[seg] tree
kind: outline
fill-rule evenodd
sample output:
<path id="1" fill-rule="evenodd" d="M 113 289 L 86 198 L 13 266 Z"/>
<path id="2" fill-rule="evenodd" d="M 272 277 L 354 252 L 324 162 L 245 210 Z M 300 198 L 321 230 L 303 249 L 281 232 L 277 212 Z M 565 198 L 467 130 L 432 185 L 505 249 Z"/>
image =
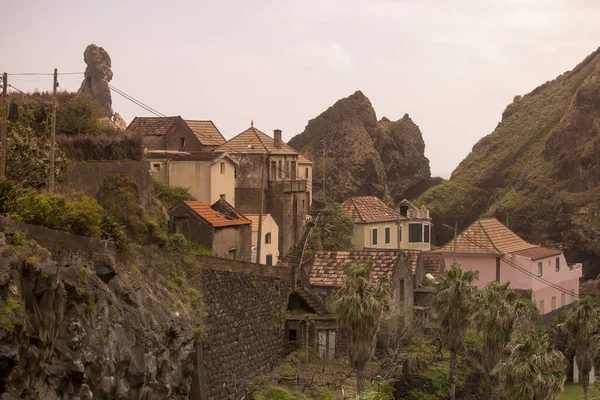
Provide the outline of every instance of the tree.
<path id="1" fill-rule="evenodd" d="M 323 222 L 320 228 L 320 236 L 323 250 L 340 251 L 353 250 L 353 244 L 352 242 L 354 226 L 351 216 L 341 205 L 337 204 L 327 206 L 323 211 Z"/>
<path id="2" fill-rule="evenodd" d="M 515 335 L 505 350 L 501 360 L 494 371 L 498 378 L 501 394 L 509 399 L 538 400 L 547 400 L 554 399 L 562 392 L 566 378 L 565 370 L 569 364 L 562 353 L 552 348 L 547 334 L 540 331 Z"/>
<path id="3" fill-rule="evenodd" d="M 348 334 L 350 366 L 357 371 L 357 394 L 364 392 L 364 379 L 363 374 L 364 368 L 372 357 L 375 349 L 376 337 L 382 320 L 385 316 L 389 309 L 389 300 L 390 288 L 388 280 L 384 278 L 375 281 L 371 276 L 371 264 L 361 263 L 351 263 L 344 267 L 345 283 L 335 294 L 334 307 L 340 326 L 346 330 Z"/>
<path id="4" fill-rule="evenodd" d="M 589 374 L 598 356 L 600 321 L 600 311 L 598 303 L 591 296 L 587 296 L 577 301 L 572 308 L 568 311 L 566 319 L 562 326 L 568 336 L 568 340 L 574 349 L 576 361 L 584 377 L 583 381 L 584 399 L 588 400 Z"/>
<path id="5" fill-rule="evenodd" d="M 482 364 L 487 374 L 491 375 L 492 371 L 499 362 L 503 349 L 509 343 L 513 333 L 522 322 L 534 320 L 539 315 L 535 306 L 530 300 L 519 298 L 518 294 L 509 287 L 509 282 L 501 284 L 497 282 L 491 282 L 476 296 L 479 310 L 476 319 L 477 330 L 483 334 Z"/>
<path id="6" fill-rule="evenodd" d="M 468 329 L 471 325 L 476 313 L 477 305 L 475 299 L 476 288 L 472 284 L 478 277 L 478 271 L 463 270 L 460 264 L 454 263 L 451 268 L 441 274 L 438 280 L 438 290 L 433 301 L 434 308 L 441 322 L 442 340 L 451 352 L 450 365 L 450 400 L 456 399 L 457 361 L 457 354 L 463 347 Z"/>

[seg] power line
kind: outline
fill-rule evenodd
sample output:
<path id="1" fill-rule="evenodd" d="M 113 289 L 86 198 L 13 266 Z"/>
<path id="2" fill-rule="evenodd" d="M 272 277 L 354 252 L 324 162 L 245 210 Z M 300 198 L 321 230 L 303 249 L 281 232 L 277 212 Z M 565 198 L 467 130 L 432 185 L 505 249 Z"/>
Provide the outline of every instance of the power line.
<path id="1" fill-rule="evenodd" d="M 9 87 L 32 99 L 38 102 L 43 105 L 48 106 L 50 105 L 36 98 L 21 90 L 17 88 L 11 84 L 8 84 L 8 88 Z"/>
<path id="2" fill-rule="evenodd" d="M 40 73 L 26 72 L 24 73 L 8 73 L 9 76 L 52 76 L 55 74 L 51 73 Z M 83 72 L 65 72 L 61 73 L 58 73 L 58 75 L 81 75 L 85 73 Z"/>
<path id="3" fill-rule="evenodd" d="M 119 89 L 110 84 L 106 83 L 109 88 L 137 105 L 145 109 L 155 115 L 161 117 L 168 117 L 164 114 L 158 111 L 136 99 Z"/>
<path id="4" fill-rule="evenodd" d="M 562 287 L 539 276 L 532 272 L 527 270 L 507 259 L 501 256 L 500 257 L 503 261 L 510 266 L 543 283 L 563 293 L 569 294 L 575 297 L 580 298 L 580 296 Z M 497 253 L 494 253 L 466 235 L 462 232 L 458 234 L 463 237 L 470 242 L 478 247 L 482 249 L 487 253 L 498 257 Z"/>

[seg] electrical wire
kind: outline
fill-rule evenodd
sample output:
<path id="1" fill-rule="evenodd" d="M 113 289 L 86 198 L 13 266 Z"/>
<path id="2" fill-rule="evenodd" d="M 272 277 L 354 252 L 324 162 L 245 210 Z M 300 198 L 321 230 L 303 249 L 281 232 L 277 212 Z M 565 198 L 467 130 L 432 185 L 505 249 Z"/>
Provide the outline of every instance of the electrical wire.
<path id="1" fill-rule="evenodd" d="M 32 99 L 46 106 L 48 106 L 51 104 L 42 101 L 36 98 L 21 90 L 17 88 L 11 84 L 8 84 L 8 88 L 9 87 Z"/>
<path id="2" fill-rule="evenodd" d="M 6 75 L 13 76 L 52 76 L 55 74 L 53 73 L 40 73 L 27 72 L 23 73 L 9 73 Z M 64 72 L 60 73 L 57 73 L 57 75 L 81 75 L 85 73 L 83 72 Z"/>

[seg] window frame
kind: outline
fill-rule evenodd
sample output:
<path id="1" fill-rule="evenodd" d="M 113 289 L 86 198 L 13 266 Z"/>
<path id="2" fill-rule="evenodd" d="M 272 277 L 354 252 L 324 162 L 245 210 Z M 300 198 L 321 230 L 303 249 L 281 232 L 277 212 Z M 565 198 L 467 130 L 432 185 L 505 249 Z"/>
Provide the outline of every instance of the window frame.
<path id="1" fill-rule="evenodd" d="M 423 224 L 423 243 L 430 243 L 430 230 L 431 232 L 430 226 L 429 224 Z"/>
<path id="2" fill-rule="evenodd" d="M 552 296 L 551 301 L 551 309 L 552 311 L 556 310 L 557 306 L 556 308 L 556 296 Z"/>
<path id="3" fill-rule="evenodd" d="M 265 264 L 269 266 L 272 266 L 273 264 L 273 255 L 271 254 L 266 254 L 265 259 Z"/>
<path id="4" fill-rule="evenodd" d="M 538 277 L 542 277 L 543 275 L 543 262 L 538 262 L 538 269 L 537 273 Z"/>
<path id="5" fill-rule="evenodd" d="M 544 315 L 543 314 L 545 313 L 545 302 L 544 300 L 540 300 L 539 305 L 540 314 Z"/>
<path id="6" fill-rule="evenodd" d="M 223 176 L 225 173 L 225 163 L 223 160 L 220 164 L 220 172 Z"/>
<path id="7" fill-rule="evenodd" d="M 555 271 L 558 272 L 560 271 L 560 257 L 556 257 L 555 260 Z"/>
<path id="8" fill-rule="evenodd" d="M 371 246 L 377 246 L 378 244 L 378 228 L 372 228 L 371 231 Z"/>
<path id="9" fill-rule="evenodd" d="M 266 244 L 271 244 L 272 238 L 271 232 L 267 232 L 265 235 L 264 242 Z"/>
<path id="10" fill-rule="evenodd" d="M 228 250 L 228 258 L 233 260 L 237 260 L 237 248 L 232 248 Z M 233 256 L 233 257 L 230 256 L 234 255 Z"/>
<path id="11" fill-rule="evenodd" d="M 409 243 L 423 243 L 423 224 L 421 223 L 409 223 Z M 417 232 L 419 237 L 418 240 L 414 240 L 414 238 L 417 234 Z M 418 229 L 415 228 L 418 227 Z"/>
<path id="12" fill-rule="evenodd" d="M 561 307 L 564 307 L 566 304 L 566 294 L 567 293 L 563 292 L 561 294 Z"/>
<path id="13" fill-rule="evenodd" d="M 384 231 L 384 244 L 390 244 L 391 242 L 391 227 L 389 226 L 385 226 Z"/>

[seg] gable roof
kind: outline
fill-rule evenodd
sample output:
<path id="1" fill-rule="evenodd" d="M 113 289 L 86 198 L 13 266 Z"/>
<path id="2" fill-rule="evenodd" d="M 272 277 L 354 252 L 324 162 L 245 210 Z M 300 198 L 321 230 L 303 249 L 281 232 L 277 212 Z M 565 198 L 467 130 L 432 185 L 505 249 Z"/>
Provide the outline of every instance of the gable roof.
<path id="1" fill-rule="evenodd" d="M 396 221 L 402 217 L 399 214 L 375 196 L 362 196 L 358 197 L 352 197 L 346 200 L 341 206 L 351 215 L 354 223 L 368 223 L 392 221 Z"/>
<path id="2" fill-rule="evenodd" d="M 226 205 L 227 209 L 231 210 L 231 213 L 225 214 L 214 209 L 206 204 L 196 201 L 187 201 L 183 202 L 185 205 L 211 225 L 214 227 L 222 227 L 242 225 L 250 225 L 251 221 L 246 218 L 228 203 L 221 199 L 222 200 L 217 201 L 213 207 L 218 204 L 222 206 Z"/>
<path id="3" fill-rule="evenodd" d="M 126 129 L 126 131 L 140 133 L 143 135 L 165 135 L 171 128 L 176 121 L 182 117 L 177 116 L 172 117 L 135 117 Z"/>
<path id="4" fill-rule="evenodd" d="M 195 135 L 203 145 L 219 145 L 224 144 L 226 140 L 211 120 L 185 120 L 186 123 L 194 133 Z"/>
<path id="5" fill-rule="evenodd" d="M 436 278 L 442 273 L 445 268 L 445 262 L 442 254 L 433 252 L 423 252 L 421 255 L 423 260 L 424 274 L 430 273 L 432 276 Z"/>
<path id="6" fill-rule="evenodd" d="M 528 243 L 522 239 L 495 218 L 484 218 L 476 221 L 459 234 L 456 240 L 456 253 L 462 253 L 488 255 L 494 255 L 499 256 L 508 253 L 512 253 L 532 248 L 537 246 Z M 450 242 L 435 251 L 435 252 L 450 253 L 454 252 L 454 238 Z"/>
<path id="7" fill-rule="evenodd" d="M 320 286 L 330 286 L 339 287 L 344 284 L 344 278 L 343 267 L 348 264 L 354 262 L 372 262 L 371 278 L 374 279 L 385 277 L 391 280 L 396 265 L 397 265 L 402 254 L 402 250 L 366 251 L 323 251 L 321 250 L 316 252 L 309 278 L 311 285 Z"/>
<path id="8" fill-rule="evenodd" d="M 563 251 L 556 249 L 549 249 L 541 247 L 534 247 L 529 249 L 518 251 L 513 254 L 521 256 L 528 258 L 532 260 L 537 260 L 553 256 L 561 255 Z"/>
<path id="9" fill-rule="evenodd" d="M 299 153 L 285 143 L 281 142 L 281 148 L 277 149 L 275 146 L 274 139 L 252 126 L 251 127 L 234 137 L 214 150 L 216 152 L 225 152 L 233 154 L 283 154 L 296 155 Z"/>
<path id="10" fill-rule="evenodd" d="M 259 216 L 258 214 L 245 214 L 245 217 L 252 221 L 252 232 L 258 232 L 258 228 Z M 263 225 L 266 221 L 268 217 L 269 219 L 270 215 L 271 214 L 266 214 L 264 215 L 263 216 Z"/>
<path id="11" fill-rule="evenodd" d="M 300 153 L 298 153 L 298 164 L 300 165 L 309 164 L 313 164 L 313 162 Z"/>

